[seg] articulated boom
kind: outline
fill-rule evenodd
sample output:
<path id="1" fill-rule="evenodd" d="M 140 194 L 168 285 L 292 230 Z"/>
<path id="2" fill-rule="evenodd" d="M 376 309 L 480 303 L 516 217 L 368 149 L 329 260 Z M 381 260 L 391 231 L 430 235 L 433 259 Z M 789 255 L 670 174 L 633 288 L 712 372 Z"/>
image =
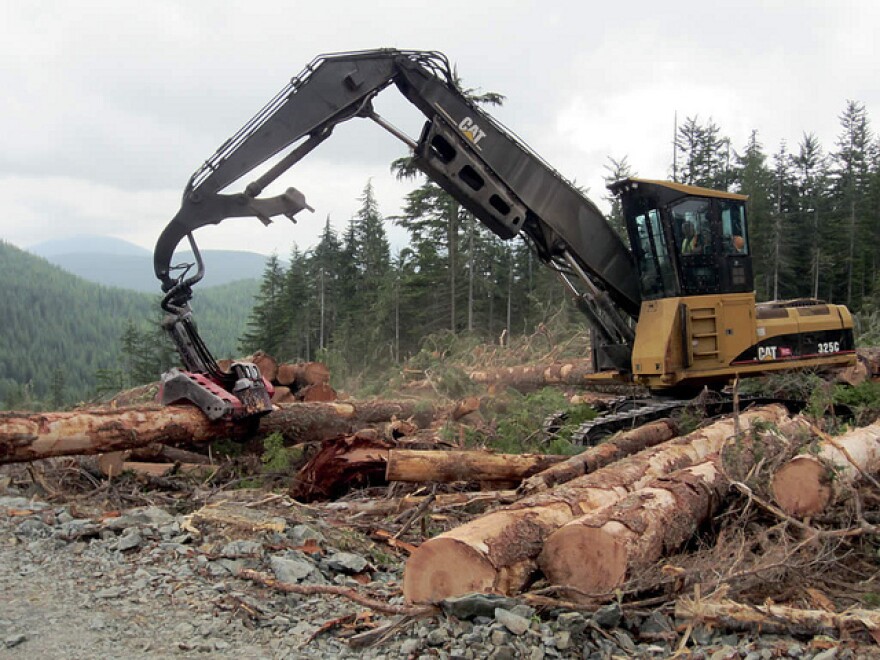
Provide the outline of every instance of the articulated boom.
<path id="1" fill-rule="evenodd" d="M 312 62 L 231 138 L 191 177 L 183 196 L 182 207 L 157 240 L 153 266 L 166 294 L 163 306 L 169 314 L 166 324 L 188 371 L 206 375 L 229 391 L 234 377 L 220 370 L 196 331 L 188 306 L 193 286 L 202 278 L 203 267 L 191 233 L 196 229 L 234 217 L 255 217 L 267 224 L 279 215 L 291 218 L 308 207 L 304 195 L 294 188 L 272 198 L 259 198 L 260 192 L 331 135 L 335 126 L 356 117 L 371 119 L 411 147 L 415 164 L 499 236 L 508 240 L 524 232 L 542 260 L 552 266 L 575 295 L 597 331 L 600 345 L 607 345 L 615 367 L 626 371 L 641 296 L 631 275 L 634 265 L 630 253 L 594 204 L 524 144 L 475 105 L 457 88 L 447 59 L 440 53 L 388 49 L 321 56 Z M 372 107 L 374 97 L 392 84 L 428 118 L 419 140 L 414 141 L 379 116 Z M 173 276 L 171 261 L 175 248 L 185 236 L 191 241 L 199 268 L 197 274 Z M 288 147 L 292 150 L 238 194 L 219 192 Z"/>

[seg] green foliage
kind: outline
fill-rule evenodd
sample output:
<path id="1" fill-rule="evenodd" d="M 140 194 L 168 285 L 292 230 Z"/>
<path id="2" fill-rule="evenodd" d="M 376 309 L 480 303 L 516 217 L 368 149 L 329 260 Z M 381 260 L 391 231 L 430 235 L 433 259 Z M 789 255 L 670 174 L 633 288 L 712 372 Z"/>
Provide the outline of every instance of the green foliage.
<path id="1" fill-rule="evenodd" d="M 880 593 L 874 592 L 866 592 L 861 595 L 862 600 L 864 604 L 871 608 L 880 608 Z"/>
<path id="2" fill-rule="evenodd" d="M 295 462 L 299 460 L 302 456 L 302 447 L 286 447 L 284 443 L 284 437 L 277 432 L 270 435 L 263 440 L 263 446 L 264 450 L 261 459 L 265 471 L 272 472 L 285 472 L 289 470 Z"/>
<path id="3" fill-rule="evenodd" d="M 238 441 L 228 438 L 222 438 L 212 442 L 210 446 L 212 455 L 229 458 L 234 458 L 242 455 L 243 451 L 243 445 Z"/>
<path id="4" fill-rule="evenodd" d="M 856 386 L 850 386 L 839 384 L 834 387 L 832 394 L 832 401 L 836 404 L 843 404 L 849 406 L 855 416 L 855 420 L 858 425 L 870 424 L 880 416 L 880 382 L 866 381 Z"/>
<path id="5" fill-rule="evenodd" d="M 482 427 L 465 429 L 465 440 L 468 445 L 489 447 L 503 453 L 526 453 L 533 452 L 546 453 L 573 454 L 583 449 L 570 443 L 571 433 L 584 421 L 594 418 L 597 413 L 587 405 L 570 406 L 562 392 L 553 388 L 546 388 L 524 395 L 509 389 L 502 396 L 496 397 L 481 411 L 486 422 Z M 542 426 L 547 417 L 559 411 L 569 411 L 569 416 L 564 426 L 547 444 L 544 439 Z"/>

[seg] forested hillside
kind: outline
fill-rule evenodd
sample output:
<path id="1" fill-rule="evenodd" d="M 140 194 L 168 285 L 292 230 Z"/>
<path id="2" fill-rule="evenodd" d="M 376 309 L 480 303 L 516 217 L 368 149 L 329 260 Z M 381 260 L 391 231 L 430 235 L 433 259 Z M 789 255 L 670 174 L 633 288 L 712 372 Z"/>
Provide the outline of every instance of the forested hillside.
<path id="1" fill-rule="evenodd" d="M 26 248 L 29 252 L 45 258 L 51 263 L 90 282 L 153 294 L 159 290 L 153 267 L 153 256 L 151 251 L 126 241 L 109 237 L 87 235 L 60 239 L 52 239 Z M 267 259 L 264 255 L 243 251 L 202 249 L 206 272 L 199 288 L 203 289 L 246 279 L 259 278 Z M 190 250 L 182 250 L 174 258 L 173 263 L 190 263 L 195 260 Z"/>
<path id="2" fill-rule="evenodd" d="M 144 336 L 154 333 L 150 323 L 158 320 L 158 297 L 126 290 L 106 287 L 87 282 L 11 245 L 0 241 L 0 279 L 4 287 L 0 302 L 0 407 L 9 407 L 17 402 L 35 398 L 58 404 L 88 398 L 95 388 L 99 371 L 118 371 L 125 362 L 121 353 L 121 339 L 128 328 Z M 257 282 L 252 280 L 201 290 L 197 293 L 194 303 L 199 312 L 200 329 L 219 356 L 232 355 L 252 305 Z"/>

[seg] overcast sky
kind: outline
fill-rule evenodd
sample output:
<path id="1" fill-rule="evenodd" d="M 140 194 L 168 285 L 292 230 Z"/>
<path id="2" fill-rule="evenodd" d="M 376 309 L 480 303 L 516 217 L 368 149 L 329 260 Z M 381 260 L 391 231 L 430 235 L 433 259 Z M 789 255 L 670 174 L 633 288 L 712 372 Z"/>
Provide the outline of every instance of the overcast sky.
<path id="1" fill-rule="evenodd" d="M 467 85 L 506 95 L 504 107 L 491 111 L 563 174 L 590 188 L 590 197 L 604 207 L 603 169 L 609 156 L 627 158 L 639 175 L 657 179 L 669 176 L 674 115 L 714 119 L 738 149 L 754 127 L 769 154 L 785 139 L 795 149 L 804 131 L 815 132 L 829 152 L 839 131 L 838 117 L 848 98 L 864 102 L 876 129 L 880 124 L 880 56 L 875 45 L 880 18 L 880 3 L 874 1 L 600 2 L 412 0 L 407 2 L 195 1 L 0 2 L 0 119 L 4 130 L 0 154 L 0 238 L 22 247 L 48 239 L 88 233 L 115 236 L 149 248 L 179 207 L 181 192 L 191 173 L 313 57 L 326 52 L 384 47 L 444 51 Z M 389 174 L 389 161 L 406 153 L 405 147 L 372 123 L 356 119 L 288 173 L 281 184 L 301 189 L 317 213 L 301 215 L 297 226 L 282 218 L 267 230 L 255 219 L 233 219 L 197 232 L 200 246 L 287 254 L 294 240 L 302 249 L 312 246 L 328 213 L 337 229 L 345 226 L 368 179 L 372 179 L 383 214 L 396 214 L 407 188 Z M 418 136 L 422 119 L 391 88 L 375 104 L 412 136 Z M 398 228 L 391 235 L 398 246 L 402 235 Z"/>

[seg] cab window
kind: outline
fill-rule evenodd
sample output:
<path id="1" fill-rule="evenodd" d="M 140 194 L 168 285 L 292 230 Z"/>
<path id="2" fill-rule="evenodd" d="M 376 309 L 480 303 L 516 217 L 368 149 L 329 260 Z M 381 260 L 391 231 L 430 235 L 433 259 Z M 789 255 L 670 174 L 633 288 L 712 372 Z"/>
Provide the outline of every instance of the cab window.
<path id="1" fill-rule="evenodd" d="M 635 223 L 638 244 L 635 250 L 640 274 L 640 286 L 643 296 L 647 299 L 666 297 L 674 295 L 676 284 L 674 269 L 668 250 L 659 212 L 655 208 L 644 214 L 636 216 Z"/>
<path id="2" fill-rule="evenodd" d="M 746 224 L 744 218 L 744 205 L 742 201 L 726 200 L 721 200 L 722 244 L 725 254 L 748 254 L 748 243 L 746 233 Z"/>
<path id="3" fill-rule="evenodd" d="M 677 250 L 681 256 L 686 256 L 710 254 L 714 251 L 710 221 L 710 201 L 703 199 L 687 199 L 672 206 L 671 210 Z"/>

